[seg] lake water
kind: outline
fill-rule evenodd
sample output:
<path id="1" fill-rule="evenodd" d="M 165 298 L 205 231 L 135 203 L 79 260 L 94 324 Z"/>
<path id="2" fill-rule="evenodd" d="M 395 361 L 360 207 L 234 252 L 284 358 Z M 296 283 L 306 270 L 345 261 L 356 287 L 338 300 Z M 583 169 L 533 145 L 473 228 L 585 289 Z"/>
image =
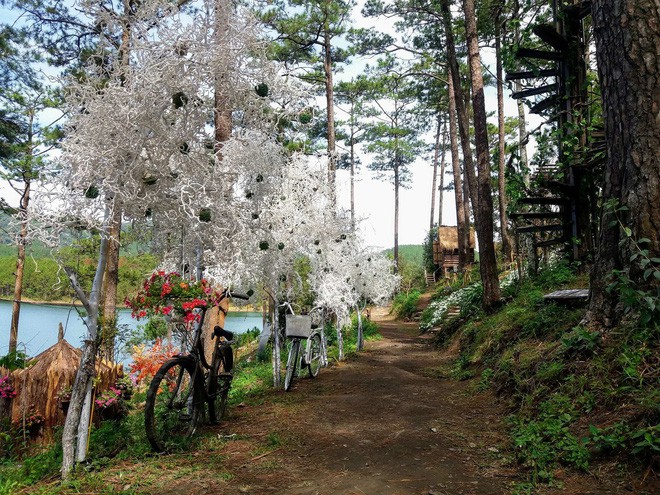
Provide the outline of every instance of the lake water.
<path id="1" fill-rule="evenodd" d="M 22 303 L 19 324 L 19 350 L 25 351 L 28 356 L 34 356 L 45 350 L 57 342 L 58 326 L 61 321 L 64 328 L 64 338 L 75 347 L 81 347 L 83 338 L 86 334 L 86 329 L 83 320 L 73 306 L 62 306 Z M 237 333 L 242 333 L 254 327 L 261 328 L 262 324 L 262 318 L 261 313 L 249 312 L 230 312 L 227 316 L 225 323 L 225 329 Z M 7 355 L 11 318 L 11 302 L 5 301 L 0 301 L 0 356 Z M 135 328 L 145 320 L 139 322 L 131 317 L 130 311 L 121 309 L 118 316 L 118 325 L 126 325 L 130 328 Z"/>

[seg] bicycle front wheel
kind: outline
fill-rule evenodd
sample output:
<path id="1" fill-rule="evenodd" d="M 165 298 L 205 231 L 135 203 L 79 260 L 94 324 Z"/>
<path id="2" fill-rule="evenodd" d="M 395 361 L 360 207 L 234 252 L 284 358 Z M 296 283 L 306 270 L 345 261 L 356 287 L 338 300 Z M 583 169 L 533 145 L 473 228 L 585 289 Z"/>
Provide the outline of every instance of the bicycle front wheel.
<path id="1" fill-rule="evenodd" d="M 309 361 L 307 365 L 310 377 L 310 378 L 314 378 L 318 375 L 320 368 L 322 364 L 321 341 L 320 335 L 316 334 L 310 338 Z"/>
<path id="2" fill-rule="evenodd" d="M 202 391 L 195 385 L 196 376 L 194 363 L 186 359 L 176 358 L 168 361 L 160 368 L 154 377 L 147 392 L 145 410 L 145 427 L 148 440 L 154 450 L 159 453 L 168 452 L 183 447 L 195 433 L 202 407 Z"/>
<path id="3" fill-rule="evenodd" d="M 300 346 L 300 339 L 295 339 L 292 343 L 288 356 L 287 362 L 285 379 L 284 388 L 285 391 L 289 391 L 291 387 L 298 363 L 298 359 Z"/>

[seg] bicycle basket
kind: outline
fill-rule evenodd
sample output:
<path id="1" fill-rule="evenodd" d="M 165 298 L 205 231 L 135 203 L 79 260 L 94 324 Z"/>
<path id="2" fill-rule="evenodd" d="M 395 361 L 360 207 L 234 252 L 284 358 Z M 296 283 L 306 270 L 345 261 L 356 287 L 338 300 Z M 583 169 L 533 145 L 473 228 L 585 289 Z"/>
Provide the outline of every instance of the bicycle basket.
<path id="1" fill-rule="evenodd" d="M 311 333 L 311 317 L 308 315 L 296 315 L 286 314 L 286 337 L 308 338 Z"/>

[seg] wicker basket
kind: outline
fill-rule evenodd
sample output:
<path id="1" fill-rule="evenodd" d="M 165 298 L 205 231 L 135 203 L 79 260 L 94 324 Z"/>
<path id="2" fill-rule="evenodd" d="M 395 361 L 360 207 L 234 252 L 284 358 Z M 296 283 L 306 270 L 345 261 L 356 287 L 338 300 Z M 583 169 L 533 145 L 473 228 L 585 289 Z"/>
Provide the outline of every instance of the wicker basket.
<path id="1" fill-rule="evenodd" d="M 304 338 L 308 338 L 311 333 L 311 317 L 307 315 L 296 315 L 286 314 L 286 337 Z"/>

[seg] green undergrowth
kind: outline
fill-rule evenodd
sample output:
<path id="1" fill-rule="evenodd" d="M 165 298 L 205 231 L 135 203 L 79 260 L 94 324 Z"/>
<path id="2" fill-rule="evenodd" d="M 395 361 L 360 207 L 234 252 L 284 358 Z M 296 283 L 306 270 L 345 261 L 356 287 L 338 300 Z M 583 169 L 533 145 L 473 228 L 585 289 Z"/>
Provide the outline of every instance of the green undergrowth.
<path id="1" fill-rule="evenodd" d="M 144 433 L 144 409 L 145 391 L 134 393 L 130 401 L 128 416 L 122 419 L 102 422 L 92 427 L 88 459 L 78 467 L 71 481 L 64 485 L 54 482 L 58 479 L 61 463 L 62 449 L 57 430 L 55 444 L 38 449 L 24 444 L 8 421 L 0 422 L 0 495 L 12 495 L 16 493 L 60 494 L 67 493 L 115 493 L 116 486 L 106 484 L 106 470 L 122 471 L 122 462 L 143 469 L 150 481 L 143 480 L 144 486 L 156 486 L 160 483 L 156 463 L 170 463 L 173 470 L 183 469 L 179 464 L 188 453 L 204 452 L 204 459 L 213 461 L 218 465 L 222 464 L 221 444 L 231 440 L 203 428 L 190 440 L 182 441 L 174 456 L 158 456 L 153 453 Z M 231 423 L 233 411 L 241 405 L 259 405 L 267 401 L 286 401 L 295 399 L 290 395 L 273 393 L 273 377 L 269 349 L 266 357 L 260 357 L 253 353 L 238 357 L 229 398 L 229 404 L 226 421 Z M 357 317 L 353 316 L 350 326 L 343 330 L 345 354 L 348 358 L 356 352 L 357 334 Z M 376 324 L 365 318 L 362 323 L 366 341 L 381 338 Z M 337 357 L 335 327 L 329 326 L 326 330 L 330 346 L 328 350 L 331 364 Z M 274 433 L 267 437 L 266 451 L 274 449 L 283 441 Z M 252 331 L 237 337 L 239 347 L 253 340 L 259 331 Z M 197 469 L 197 461 L 191 461 L 189 466 L 184 462 L 186 469 Z M 142 493 L 131 489 L 125 493 Z M 283 368 L 286 355 L 282 352 Z M 223 477 L 230 477 L 229 473 L 222 473 Z"/>
<path id="2" fill-rule="evenodd" d="M 414 290 L 408 293 L 402 292 L 396 295 L 392 303 L 391 309 L 391 313 L 400 319 L 410 319 L 417 310 L 417 304 L 421 295 L 421 294 L 418 290 Z"/>
<path id="3" fill-rule="evenodd" d="M 441 326 L 436 341 L 443 348 L 454 342 L 459 354 L 447 374 L 457 379 L 479 378 L 475 380 L 477 390 L 492 389 L 510 404 L 511 414 L 508 421 L 517 460 L 529 470 L 529 480 L 518 487 L 521 494 L 542 482 L 553 482 L 555 470 L 565 466 L 586 471 L 595 462 L 606 457 L 618 459 L 622 466 L 646 468 L 660 452 L 660 333 L 657 324 L 630 323 L 604 334 L 580 326 L 585 309 L 543 302 L 543 295 L 557 289 L 587 286 L 586 278 L 576 276 L 568 266 L 560 264 L 542 271 L 538 277 L 515 284 L 508 291 L 508 303 L 490 316 L 476 311 L 470 319 L 458 319 Z"/>

